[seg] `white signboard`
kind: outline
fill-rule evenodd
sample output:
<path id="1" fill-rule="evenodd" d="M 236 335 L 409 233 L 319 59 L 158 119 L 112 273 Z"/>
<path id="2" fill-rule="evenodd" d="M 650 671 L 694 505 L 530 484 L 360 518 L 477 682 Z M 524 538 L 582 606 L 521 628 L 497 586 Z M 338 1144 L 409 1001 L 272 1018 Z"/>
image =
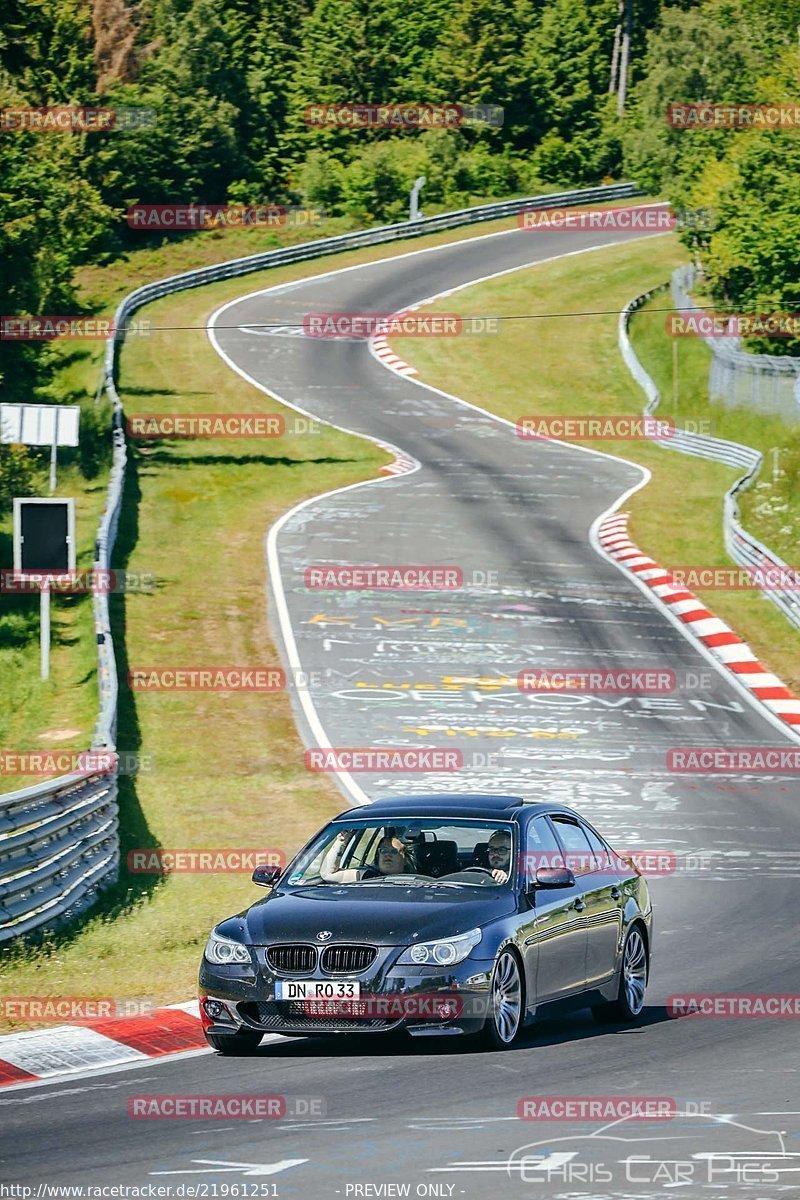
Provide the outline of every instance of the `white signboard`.
<path id="1" fill-rule="evenodd" d="M 0 408 L 0 442 L 35 446 L 42 445 L 76 447 L 79 442 L 79 428 L 80 406 L 15 404 L 1 403 Z"/>

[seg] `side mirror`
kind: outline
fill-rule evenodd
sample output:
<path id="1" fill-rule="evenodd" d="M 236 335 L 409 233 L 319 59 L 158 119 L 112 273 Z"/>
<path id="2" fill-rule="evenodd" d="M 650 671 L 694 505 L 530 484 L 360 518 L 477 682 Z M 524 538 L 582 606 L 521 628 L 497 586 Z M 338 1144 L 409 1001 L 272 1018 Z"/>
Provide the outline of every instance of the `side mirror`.
<path id="1" fill-rule="evenodd" d="M 536 870 L 534 880 L 530 882 L 530 887 L 536 889 L 552 889 L 570 887 L 575 884 L 575 878 L 573 872 L 565 867 L 541 867 Z"/>
<path id="2" fill-rule="evenodd" d="M 260 865 L 255 868 L 252 877 L 252 882 L 258 885 L 268 887 L 272 887 L 280 877 L 282 872 L 280 867 L 276 865 Z"/>

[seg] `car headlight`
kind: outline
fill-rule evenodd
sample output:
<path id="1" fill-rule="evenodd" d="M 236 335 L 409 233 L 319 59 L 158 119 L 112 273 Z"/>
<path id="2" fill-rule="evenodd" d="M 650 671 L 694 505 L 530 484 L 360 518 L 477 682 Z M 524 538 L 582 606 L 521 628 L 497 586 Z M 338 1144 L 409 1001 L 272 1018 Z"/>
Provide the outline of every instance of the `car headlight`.
<path id="1" fill-rule="evenodd" d="M 252 961 L 248 948 L 244 944 L 223 936 L 212 930 L 204 952 L 204 957 L 208 962 L 219 965 L 240 964 L 251 965 Z"/>
<path id="2" fill-rule="evenodd" d="M 448 966 L 455 965 L 463 961 L 481 940 L 482 932 L 478 927 L 465 933 L 451 938 L 422 943 L 407 947 L 398 959 L 398 964 L 435 965 Z"/>

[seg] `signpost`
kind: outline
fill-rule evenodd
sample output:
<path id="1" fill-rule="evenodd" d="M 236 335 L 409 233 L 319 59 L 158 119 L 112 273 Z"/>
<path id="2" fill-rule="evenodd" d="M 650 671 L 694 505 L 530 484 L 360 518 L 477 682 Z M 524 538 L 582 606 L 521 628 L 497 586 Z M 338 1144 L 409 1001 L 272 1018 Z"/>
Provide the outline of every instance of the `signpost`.
<path id="1" fill-rule="evenodd" d="M 58 445 L 76 447 L 79 443 L 80 406 L 15 404 L 0 403 L 0 443 L 21 444 L 34 446 L 51 445 L 50 482 L 50 492 L 56 489 L 56 458 Z"/>
<path id="2" fill-rule="evenodd" d="M 423 214 L 419 209 L 419 198 L 420 192 L 426 181 L 426 176 L 420 176 L 415 182 L 410 194 L 410 211 L 409 220 L 414 221 L 422 219 Z"/>
<path id="3" fill-rule="evenodd" d="M 50 637 L 50 582 L 47 577 L 75 572 L 76 564 L 74 499 L 14 498 L 13 505 L 14 574 L 20 578 L 35 577 L 40 584 L 40 622 L 41 680 L 49 679 Z"/>

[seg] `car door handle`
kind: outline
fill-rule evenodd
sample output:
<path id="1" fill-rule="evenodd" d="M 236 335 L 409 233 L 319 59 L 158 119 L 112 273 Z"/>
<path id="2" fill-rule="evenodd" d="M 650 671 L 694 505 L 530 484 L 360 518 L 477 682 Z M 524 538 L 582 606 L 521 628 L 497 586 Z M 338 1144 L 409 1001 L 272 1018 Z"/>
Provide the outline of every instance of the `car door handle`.
<path id="1" fill-rule="evenodd" d="M 574 901 L 573 908 L 579 912 L 583 912 L 586 906 L 585 901 L 581 898 L 579 898 Z"/>
<path id="2" fill-rule="evenodd" d="M 614 885 L 611 889 L 611 895 L 614 900 L 618 900 L 621 895 L 621 887 Z"/>

